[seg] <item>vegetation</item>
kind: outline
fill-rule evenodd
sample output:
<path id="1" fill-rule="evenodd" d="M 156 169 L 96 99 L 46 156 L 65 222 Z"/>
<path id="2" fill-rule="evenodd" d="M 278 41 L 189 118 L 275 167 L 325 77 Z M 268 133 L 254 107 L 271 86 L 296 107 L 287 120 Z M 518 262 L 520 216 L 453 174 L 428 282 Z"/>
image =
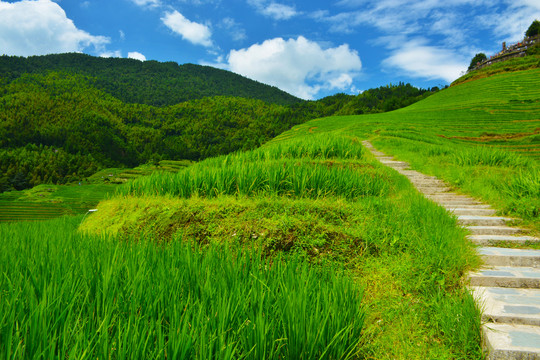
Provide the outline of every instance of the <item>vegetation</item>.
<path id="1" fill-rule="evenodd" d="M 533 229 L 540 230 L 540 189 L 538 161 L 540 157 L 538 111 L 540 103 L 540 69 L 504 72 L 493 76 L 465 82 L 461 78 L 451 87 L 409 107 L 388 113 L 355 117 L 333 117 L 313 121 L 295 127 L 294 131 L 283 134 L 273 141 L 289 141 L 292 137 L 312 136 L 319 133 L 336 135 L 345 134 L 368 138 L 376 134 L 373 143 L 382 150 L 411 163 L 413 167 L 425 173 L 438 176 L 462 191 L 473 195 L 501 210 L 501 214 L 508 214 L 522 219 Z M 516 59 L 518 68 L 529 63 L 529 57 Z"/>
<path id="2" fill-rule="evenodd" d="M 475 195 L 506 213 L 519 216 L 530 228 L 539 230 L 540 190 L 538 112 L 540 97 L 540 72 L 528 57 L 505 63 L 509 68 L 487 78 L 461 79 L 455 85 L 406 108 L 387 113 L 319 118 L 296 126 L 257 149 L 212 157 L 211 146 L 199 148 L 201 162 L 190 164 L 159 161 L 159 151 L 146 153 L 157 158 L 135 172 L 110 168 L 88 178 L 89 185 L 48 187 L 1 194 L 0 201 L 9 202 L 9 195 L 38 204 L 38 199 L 73 199 L 80 189 L 89 189 L 85 197 L 105 198 L 93 213 L 39 222 L 0 224 L 0 295 L 0 358 L 155 358 L 396 359 L 481 359 L 479 311 L 460 279 L 480 262 L 464 231 L 450 213 L 420 195 L 404 177 L 377 162 L 361 145 L 360 139 L 370 138 L 377 147 L 404 160 L 423 172 L 441 177 L 458 190 Z M 380 94 L 409 91 L 406 85 L 383 87 L 354 98 L 342 94 L 316 102 L 282 106 L 251 100 L 222 97 L 197 100 L 162 108 L 124 103 L 91 86 L 92 79 L 85 80 L 88 89 L 78 95 L 85 115 L 83 98 L 92 103 L 91 91 L 96 92 L 101 116 L 111 122 L 110 139 L 123 146 L 135 125 L 141 133 L 159 131 L 183 139 L 197 138 L 198 131 L 182 132 L 190 124 L 167 122 L 167 114 L 185 114 L 194 118 L 211 103 L 230 102 L 221 108 L 225 119 L 241 118 L 242 110 L 294 113 L 300 117 L 318 114 L 344 114 L 356 111 Z M 6 91 L 26 82 L 42 91 L 32 104 L 61 99 L 76 91 L 81 76 L 54 73 L 27 75 L 4 84 L 0 105 L 25 99 L 24 92 Z M 45 143 L 37 145 L 23 151 L 46 153 L 57 150 L 73 155 L 72 148 Z M 124 161 L 122 153 L 112 160 L 97 153 L 80 152 L 91 161 Z M 15 145 L 21 138 L 0 137 L 10 151 L 26 146 Z M 105 178 L 120 182 L 132 177 L 112 194 Z M 238 102 L 245 105 L 228 117 L 226 109 Z M 226 123 L 221 123 L 207 134 L 220 134 Z M 4 135 L 16 128 L 2 124 Z M 392 98 L 381 96 L 377 107 Z M 56 77 L 65 81 L 41 84 Z M 34 110 L 47 114 L 53 107 Z M 138 146 L 152 143 L 150 136 Z M 54 121 L 44 121 L 41 130 Z M 135 159 L 140 150 L 132 147 Z"/>
<path id="3" fill-rule="evenodd" d="M 487 60 L 487 56 L 483 53 L 477 53 L 472 59 L 470 64 L 468 68 L 469 71 L 473 69 L 480 63 L 486 60 Z"/>
<path id="4" fill-rule="evenodd" d="M 217 96 L 238 97 L 262 100 L 269 103 L 284 105 L 289 105 L 302 102 L 302 100 L 273 87 L 257 82 L 231 72 L 210 67 L 191 64 L 178 65 L 174 62 L 141 61 L 132 59 L 94 57 L 79 53 L 71 53 L 29 57 L 0 56 L 0 76 L 9 82 L 27 74 L 45 74 L 51 71 L 92 78 L 94 88 L 109 94 L 125 103 L 153 105 L 158 107 L 174 105 L 181 102 Z"/>
<path id="5" fill-rule="evenodd" d="M 2 294 L 0 305 L 0 357 L 16 359 L 41 358 L 80 358 L 135 359 L 148 358 L 247 359 L 276 358 L 307 359 L 320 358 L 349 359 L 359 341 L 365 312 L 361 306 L 362 292 L 348 277 L 335 271 L 310 266 L 299 257 L 265 259 L 256 251 L 239 252 L 232 248 L 213 246 L 204 249 L 178 240 L 157 247 L 152 239 L 140 236 L 123 239 L 82 235 L 75 232 L 81 216 L 31 224 L 0 224 L 0 290 Z"/>
<path id="6" fill-rule="evenodd" d="M 62 184 L 82 181 L 96 171 L 111 167 L 132 167 L 147 163 L 156 163 L 162 160 L 198 160 L 231 152 L 255 148 L 293 126 L 311 119 L 336 113 L 345 114 L 388 111 L 411 103 L 432 94 L 428 91 L 414 88 L 409 83 L 369 90 L 358 96 L 341 95 L 314 102 L 297 102 L 289 106 L 271 104 L 271 97 L 260 96 L 267 101 L 237 97 L 214 96 L 158 107 L 142 104 L 125 103 L 128 99 L 100 86 L 100 77 L 90 77 L 87 73 L 99 75 L 115 69 L 131 76 L 142 79 L 146 76 L 155 76 L 156 84 L 167 87 L 164 77 L 173 65 L 155 64 L 157 70 L 147 72 L 140 61 L 117 58 L 118 63 L 108 59 L 97 59 L 81 54 L 67 54 L 24 59 L 4 57 L 0 64 L 6 68 L 0 86 L 0 191 L 19 190 L 42 184 Z M 121 75 L 106 77 L 118 82 L 115 87 L 121 94 L 128 94 L 130 90 Z M 143 93 L 159 96 L 153 87 L 137 87 Z M 195 81 L 191 86 L 194 92 L 201 85 Z M 64 70 L 55 72 L 45 72 L 49 68 L 59 68 Z M 235 93 L 215 86 L 216 91 Z M 224 78 L 218 77 L 214 81 L 225 82 Z M 119 95 L 124 101 L 110 95 Z M 235 86 L 243 86 L 242 80 Z M 269 88 L 259 84 L 260 89 Z M 82 63 L 77 69 L 77 60 Z M 58 65 L 51 65 L 57 59 Z M 149 103 L 160 101 L 156 98 Z M 224 77 L 234 76 L 228 73 Z"/>
<path id="7" fill-rule="evenodd" d="M 527 30 L 525 34 L 526 37 L 532 37 L 540 35 L 540 21 L 538 20 L 534 20 L 531 24 L 529 28 Z"/>
<path id="8" fill-rule="evenodd" d="M 116 196 L 99 204 L 98 211 L 85 219 L 80 228 L 83 233 L 116 236 L 154 236 L 157 242 L 173 242 L 179 238 L 192 240 L 201 245 L 234 244 L 234 249 L 256 249 L 269 258 L 282 254 L 303 256 L 315 267 L 344 269 L 364 290 L 364 306 L 368 311 L 360 342 L 351 354 L 358 358 L 480 358 L 479 337 L 479 317 L 473 301 L 460 287 L 460 275 L 477 262 L 473 249 L 464 238 L 465 233 L 449 214 L 417 193 L 406 179 L 375 161 L 362 147 L 356 138 L 307 134 L 287 141 L 272 143 L 254 151 L 208 159 L 172 175 L 156 173 L 123 185 Z"/>

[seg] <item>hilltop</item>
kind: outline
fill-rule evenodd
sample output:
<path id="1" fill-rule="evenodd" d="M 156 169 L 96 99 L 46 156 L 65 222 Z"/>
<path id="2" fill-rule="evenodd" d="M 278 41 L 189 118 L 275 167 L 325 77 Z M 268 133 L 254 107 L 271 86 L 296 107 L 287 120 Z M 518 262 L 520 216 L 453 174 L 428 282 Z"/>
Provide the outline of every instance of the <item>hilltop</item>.
<path id="1" fill-rule="evenodd" d="M 288 105 L 304 102 L 302 100 L 274 87 L 244 77 L 231 72 L 211 67 L 192 64 L 186 64 L 180 65 L 174 62 L 141 61 L 132 59 L 116 58 L 101 58 L 79 53 L 70 53 L 28 57 L 0 56 L 0 76 L 9 81 L 13 80 L 24 74 L 43 74 L 50 71 L 63 72 L 91 77 L 95 88 L 111 95 L 125 103 L 133 103 L 157 106 L 164 106 L 173 105 L 182 102 L 216 96 L 238 97 L 261 100 L 271 104 Z"/>

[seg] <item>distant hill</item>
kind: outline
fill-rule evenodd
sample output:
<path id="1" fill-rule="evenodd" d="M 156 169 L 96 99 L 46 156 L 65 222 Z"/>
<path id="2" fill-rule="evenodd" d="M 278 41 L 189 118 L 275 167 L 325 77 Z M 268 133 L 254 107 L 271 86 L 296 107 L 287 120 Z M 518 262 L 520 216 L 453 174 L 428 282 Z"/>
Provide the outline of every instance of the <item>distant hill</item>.
<path id="1" fill-rule="evenodd" d="M 270 103 L 282 105 L 289 105 L 303 102 L 303 100 L 293 96 L 279 89 L 247 78 L 228 71 L 206 66 L 190 64 L 179 65 L 174 62 L 141 61 L 132 59 L 118 58 L 100 58 L 78 53 L 69 53 L 27 57 L 0 56 L 0 76 L 10 81 L 26 73 L 44 73 L 48 71 L 59 71 L 94 77 L 95 87 L 127 103 L 136 103 L 157 106 L 165 106 L 172 105 L 182 102 L 214 96 L 226 96 L 260 100 Z"/>
<path id="2" fill-rule="evenodd" d="M 103 59 L 81 54 L 65 54 L 25 58 L 0 56 L 0 192 L 15 189 L 23 189 L 43 183 L 59 184 L 81 180 L 98 170 L 109 167 L 130 167 L 161 160 L 197 160 L 241 150 L 253 149 L 294 126 L 314 118 L 333 115 L 346 115 L 376 113 L 398 109 L 428 96 L 433 92 L 413 87 L 409 84 L 390 85 L 368 90 L 356 96 L 339 94 L 316 101 L 303 101 L 272 87 L 258 83 L 226 71 L 195 65 L 178 65 L 174 63 L 143 62 L 129 59 Z"/>

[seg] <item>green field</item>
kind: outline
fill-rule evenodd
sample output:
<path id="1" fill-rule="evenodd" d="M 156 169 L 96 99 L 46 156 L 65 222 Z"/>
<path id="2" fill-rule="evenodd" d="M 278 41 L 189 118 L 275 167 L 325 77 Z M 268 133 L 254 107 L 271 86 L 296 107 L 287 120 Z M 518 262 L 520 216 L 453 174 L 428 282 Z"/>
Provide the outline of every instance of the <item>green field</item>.
<path id="1" fill-rule="evenodd" d="M 362 138 L 370 138 L 377 148 L 408 162 L 416 169 L 427 174 L 435 175 L 447 181 L 457 189 L 481 199 L 499 209 L 501 213 L 521 218 L 534 231 L 540 230 L 539 216 L 540 212 L 540 68 L 522 71 L 503 73 L 453 86 L 409 107 L 388 113 L 381 114 L 317 119 L 296 127 L 273 140 L 270 144 L 322 134 L 345 134 Z"/>
<path id="2" fill-rule="evenodd" d="M 157 171 L 117 185 L 115 193 L 105 191 L 104 184 L 92 184 L 103 200 L 95 213 L 40 222 L 0 224 L 0 293 L 5 301 L 0 302 L 0 358 L 74 358 L 317 359 L 482 359 L 479 310 L 463 285 L 462 274 L 480 265 L 475 250 L 454 216 L 419 194 L 406 178 L 377 162 L 361 145 L 362 139 L 371 139 L 376 147 L 411 163 L 418 170 L 444 178 L 456 189 L 483 199 L 505 213 L 519 216 L 533 232 L 539 229 L 540 174 L 538 164 L 540 109 L 540 69 L 498 74 L 453 86 L 407 108 L 385 114 L 320 118 L 296 127 L 258 149 L 209 159 L 176 171 Z M 72 199 L 81 187 L 59 188 L 57 198 Z M 40 192 L 24 193 L 35 204 Z"/>
<path id="3" fill-rule="evenodd" d="M 0 193 L 0 222 L 45 220 L 60 217 L 66 215 L 74 215 L 85 214 L 91 209 L 95 208 L 100 201 L 105 199 L 116 191 L 118 185 L 151 173 L 158 170 L 164 172 L 174 173 L 190 165 L 191 161 L 168 161 L 164 160 L 155 165 L 146 165 L 131 169 L 112 168 L 101 170 L 78 184 L 60 185 L 53 185 L 49 184 L 39 185 L 31 189 L 20 191 L 15 191 Z"/>

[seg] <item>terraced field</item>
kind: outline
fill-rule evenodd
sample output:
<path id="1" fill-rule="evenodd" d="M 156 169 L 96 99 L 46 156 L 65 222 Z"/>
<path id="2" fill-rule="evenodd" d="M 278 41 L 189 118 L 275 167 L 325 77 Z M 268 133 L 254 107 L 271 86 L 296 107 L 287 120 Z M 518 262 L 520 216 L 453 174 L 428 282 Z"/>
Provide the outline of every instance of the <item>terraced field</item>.
<path id="1" fill-rule="evenodd" d="M 327 118 L 315 120 L 296 127 L 291 131 L 278 137 L 273 141 L 281 141 L 294 137 L 307 136 L 311 134 L 330 131 L 372 137 L 375 133 L 382 137 L 394 137 L 431 144 L 466 147 L 481 145 L 494 147 L 515 152 L 539 160 L 540 156 L 540 68 L 518 72 L 506 73 L 453 86 L 409 107 L 383 114 Z"/>
<path id="2" fill-rule="evenodd" d="M 62 186 L 48 185 L 41 185 L 30 190 L 13 192 L 0 194 L 0 222 L 45 220 L 67 215 L 75 215 L 84 214 L 90 209 L 94 208 L 102 200 L 115 191 L 116 185 L 100 184 L 102 185 L 66 185 Z"/>
<path id="3" fill-rule="evenodd" d="M 143 176 L 148 175 L 157 170 L 174 173 L 190 165 L 191 161 L 174 161 L 160 161 L 159 166 L 151 166 L 147 165 L 132 169 L 122 169 L 114 168 L 102 170 L 93 175 L 81 185 L 41 185 L 29 190 L 0 193 L 0 222 L 25 221 L 45 220 L 67 215 L 77 215 L 87 213 L 89 209 L 95 208 L 99 202 L 115 192 L 118 185 Z"/>

